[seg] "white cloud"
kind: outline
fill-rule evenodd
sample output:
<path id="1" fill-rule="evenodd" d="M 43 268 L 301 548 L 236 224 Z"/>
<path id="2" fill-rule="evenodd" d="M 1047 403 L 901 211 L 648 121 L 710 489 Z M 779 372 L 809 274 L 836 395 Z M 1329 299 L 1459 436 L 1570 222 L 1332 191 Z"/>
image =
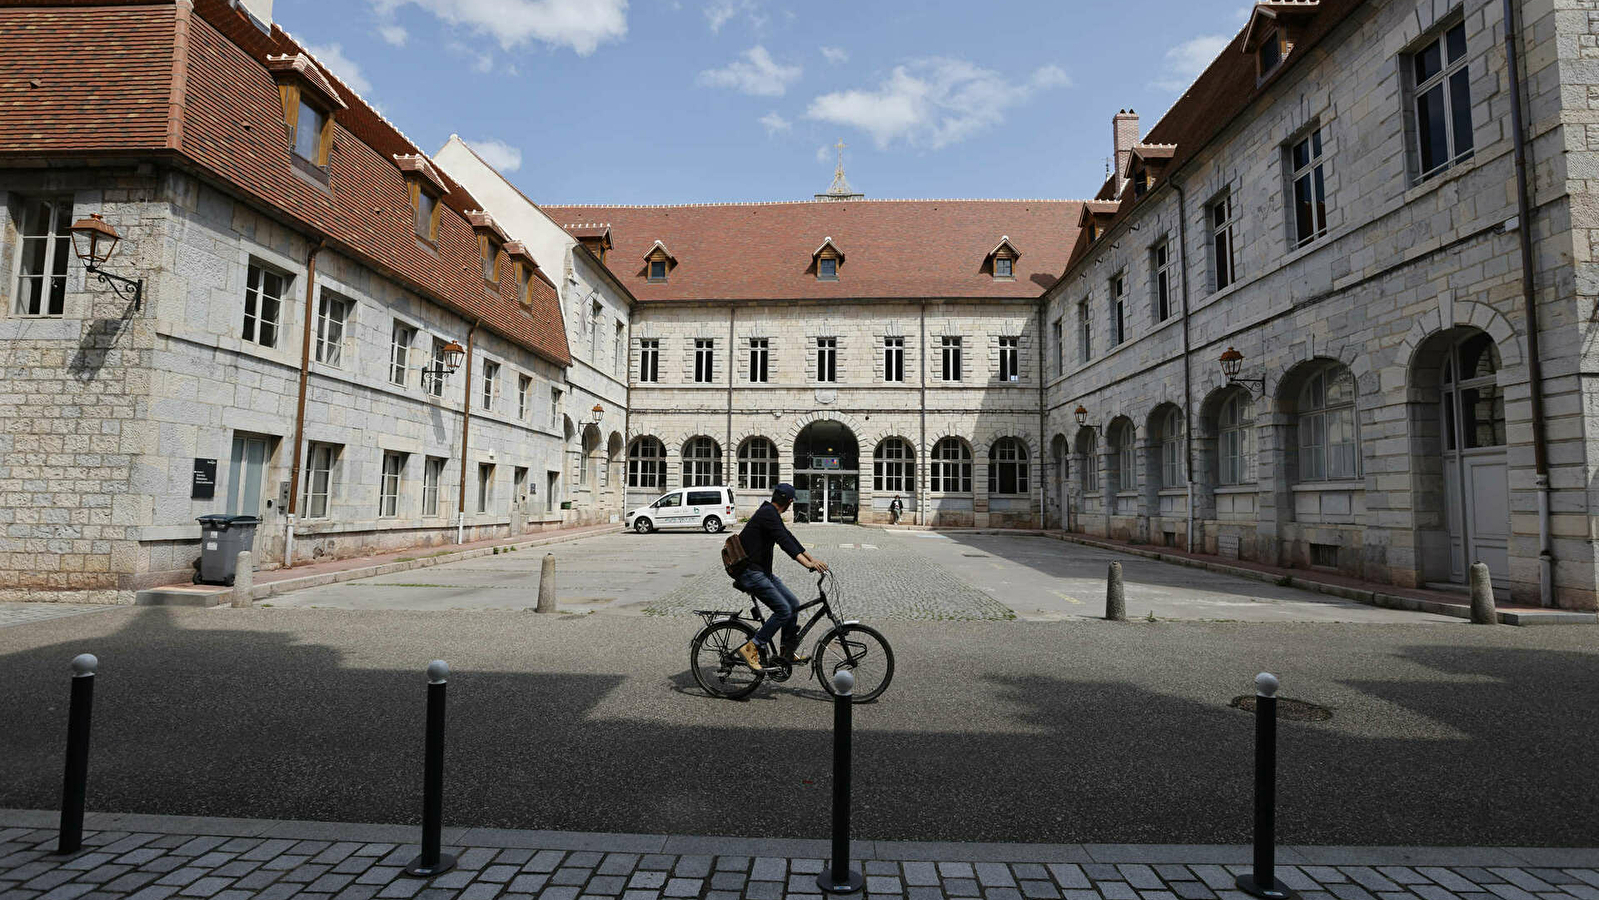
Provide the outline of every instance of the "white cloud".
<path id="1" fill-rule="evenodd" d="M 720 29 L 735 17 L 742 14 L 750 20 L 750 24 L 757 30 L 763 29 L 769 18 L 760 12 L 757 0 L 714 0 L 704 7 L 704 13 L 711 31 L 718 34 Z"/>
<path id="2" fill-rule="evenodd" d="M 403 27 L 396 24 L 385 24 L 379 26 L 378 33 L 385 42 L 393 46 L 400 47 L 405 46 L 408 40 L 408 31 Z"/>
<path id="3" fill-rule="evenodd" d="M 833 148 L 824 145 L 817 148 L 816 155 L 817 163 L 829 163 L 833 161 Z"/>
<path id="4" fill-rule="evenodd" d="M 1160 76 L 1152 82 L 1153 86 L 1162 90 L 1178 92 L 1185 90 L 1196 77 L 1201 74 L 1232 40 L 1230 35 L 1201 35 L 1167 50 L 1164 56 L 1164 66 Z"/>
<path id="5" fill-rule="evenodd" d="M 1024 102 L 1037 92 L 1070 85 L 1070 80 L 1062 68 L 1051 64 L 1038 68 L 1025 82 L 1012 82 L 997 72 L 957 59 L 929 58 L 899 66 L 874 90 L 857 89 L 824 94 L 813 99 L 805 114 L 810 118 L 855 127 L 870 134 L 880 149 L 901 140 L 910 146 L 944 147 L 1002 123 L 1006 109 Z"/>
<path id="6" fill-rule="evenodd" d="M 769 137 L 781 132 L 785 132 L 791 129 L 791 123 L 774 110 L 757 120 L 765 127 Z"/>
<path id="7" fill-rule="evenodd" d="M 846 50 L 838 47 L 823 46 L 819 48 L 820 52 L 827 62 L 831 64 L 840 64 L 848 61 L 849 56 Z"/>
<path id="8" fill-rule="evenodd" d="M 355 92 L 364 96 L 372 92 L 372 85 L 364 76 L 359 65 L 345 56 L 340 43 L 333 43 L 324 45 L 306 45 L 306 50 L 332 74 Z"/>
<path id="9" fill-rule="evenodd" d="M 802 69 L 799 65 L 787 66 L 777 63 L 763 46 L 757 45 L 742 54 L 742 58 L 735 60 L 723 68 L 701 71 L 697 82 L 703 85 L 730 88 L 753 96 L 782 96 L 790 85 L 802 75 Z"/>
<path id="10" fill-rule="evenodd" d="M 469 140 L 463 139 L 475 153 L 491 166 L 502 173 L 517 171 L 521 166 L 523 158 L 522 150 L 497 139 Z"/>
<path id="11" fill-rule="evenodd" d="M 590 55 L 603 43 L 623 38 L 627 32 L 628 0 L 371 0 L 380 16 L 390 17 L 398 7 L 413 5 L 430 12 L 443 21 L 494 38 L 506 52 L 531 41 L 537 41 L 555 47 L 567 47 L 582 56 Z"/>

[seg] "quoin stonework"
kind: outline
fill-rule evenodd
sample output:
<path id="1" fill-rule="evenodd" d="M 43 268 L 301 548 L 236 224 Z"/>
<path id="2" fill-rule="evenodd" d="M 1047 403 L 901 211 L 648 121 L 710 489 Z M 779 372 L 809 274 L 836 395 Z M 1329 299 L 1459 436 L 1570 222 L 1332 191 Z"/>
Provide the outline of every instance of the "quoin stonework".
<path id="1" fill-rule="evenodd" d="M 1113 169 L 1090 200 L 877 200 L 848 185 L 841 156 L 832 187 L 806 201 L 605 207 L 532 200 L 456 138 L 429 156 L 273 23 L 269 3 L 34 1 L 0 7 L 0 173 L 5 401 L 0 413 L 0 597 L 128 602 L 136 590 L 186 580 L 199 550 L 199 514 L 258 514 L 257 565 L 269 567 L 619 520 L 624 511 L 692 486 L 730 484 L 747 512 L 779 480 L 796 484 L 800 521 L 884 524 L 896 496 L 909 526 L 1055 529 L 1409 586 L 1463 584 L 1471 561 L 1488 563 L 1497 589 L 1516 602 L 1589 610 L 1599 605 L 1599 342 L 1591 242 L 1591 46 L 1599 29 L 1577 2 L 1266 1 L 1185 94 L 1147 130 L 1135 110 L 1110 111 Z M 71 248 L 71 224 L 97 214 L 122 238 L 112 269 L 144 281 L 138 306 L 88 273 Z"/>

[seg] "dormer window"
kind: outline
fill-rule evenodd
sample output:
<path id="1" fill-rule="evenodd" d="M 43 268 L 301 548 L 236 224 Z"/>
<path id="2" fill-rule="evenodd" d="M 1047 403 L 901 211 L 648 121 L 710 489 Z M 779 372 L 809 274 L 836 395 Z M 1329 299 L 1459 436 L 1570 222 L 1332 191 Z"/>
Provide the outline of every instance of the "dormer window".
<path id="1" fill-rule="evenodd" d="M 499 267 L 498 262 L 500 253 L 510 240 L 490 215 L 480 209 L 465 212 L 465 217 L 471 225 L 479 240 L 483 277 L 489 282 L 499 282 Z"/>
<path id="2" fill-rule="evenodd" d="M 1270 74 L 1282 60 L 1282 46 L 1279 31 L 1274 31 L 1266 36 L 1257 52 L 1258 68 L 1258 77 L 1263 78 Z"/>
<path id="3" fill-rule="evenodd" d="M 519 302 L 527 305 L 532 303 L 530 292 L 532 280 L 535 276 L 537 265 L 522 242 L 514 241 L 505 244 L 503 249 L 513 265 L 517 291 L 516 296 Z"/>
<path id="4" fill-rule="evenodd" d="M 438 212 L 438 200 L 430 193 L 426 191 L 418 191 L 415 200 L 415 233 L 417 237 L 430 241 L 436 240 Z"/>
<path id="5" fill-rule="evenodd" d="M 1267 2 L 1263 0 L 1254 5 L 1249 21 L 1245 29 L 1242 51 L 1255 57 L 1257 65 L 1257 82 L 1262 81 L 1272 74 L 1292 52 L 1298 38 L 1302 37 L 1305 26 L 1318 12 L 1319 0 L 1294 0 L 1290 2 Z"/>
<path id="6" fill-rule="evenodd" d="M 654 283 L 663 283 L 667 281 L 669 272 L 676 264 L 676 260 L 658 239 L 646 255 L 646 268 L 648 281 Z"/>
<path id="7" fill-rule="evenodd" d="M 845 257 L 843 253 L 828 236 L 823 242 L 813 253 L 813 261 L 817 279 L 827 281 L 837 281 L 839 268 Z"/>
<path id="8" fill-rule="evenodd" d="M 1013 278 L 1013 260 L 1006 258 L 996 258 L 994 266 L 994 277 L 999 278 Z"/>
<path id="9" fill-rule="evenodd" d="M 278 85 L 283 108 L 286 130 L 293 157 L 318 169 L 327 169 L 332 143 L 334 113 L 347 107 L 325 76 L 309 57 L 302 53 L 293 56 L 268 56 L 267 65 Z"/>
<path id="10" fill-rule="evenodd" d="M 992 277 L 996 280 L 1014 280 L 1014 263 L 1021 255 L 1019 251 L 1011 242 L 1008 236 L 1003 236 L 1000 241 L 990 252 L 986 260 Z"/>
<path id="11" fill-rule="evenodd" d="M 323 151 L 323 138 L 327 130 L 328 116 L 320 109 L 302 99 L 299 105 L 297 121 L 294 127 L 295 137 L 294 149 L 296 154 L 315 165 L 322 166 L 326 164 L 326 155 Z"/>
<path id="12" fill-rule="evenodd" d="M 414 213 L 414 232 L 419 239 L 431 242 L 436 241 L 437 237 L 441 200 L 447 189 L 442 179 L 426 157 L 418 154 L 394 156 L 394 160 L 407 184 L 409 196 Z"/>
<path id="13" fill-rule="evenodd" d="M 482 242 L 483 268 L 483 274 L 485 279 L 491 282 L 498 282 L 498 262 L 501 245 L 490 237 Z"/>
<path id="14" fill-rule="evenodd" d="M 818 277 L 823 280 L 836 280 L 837 276 L 837 260 L 833 258 L 825 258 L 818 261 Z"/>
<path id="15" fill-rule="evenodd" d="M 531 281 L 531 271 L 526 265 L 518 263 L 517 267 L 518 299 L 524 302 L 528 302 L 529 296 L 529 289 Z"/>

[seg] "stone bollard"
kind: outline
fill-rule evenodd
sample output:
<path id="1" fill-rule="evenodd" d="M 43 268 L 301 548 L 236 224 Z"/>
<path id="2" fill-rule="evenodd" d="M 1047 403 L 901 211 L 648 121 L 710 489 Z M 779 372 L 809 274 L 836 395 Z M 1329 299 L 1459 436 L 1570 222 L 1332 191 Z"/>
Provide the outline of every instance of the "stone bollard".
<path id="1" fill-rule="evenodd" d="M 253 587 L 253 555 L 251 551 L 241 551 L 237 554 L 235 571 L 234 590 L 231 604 L 233 608 L 250 608 L 252 604 L 251 594 Z"/>
<path id="2" fill-rule="evenodd" d="M 1473 624 L 1494 625 L 1498 624 L 1490 571 L 1486 563 L 1476 562 L 1470 566 L 1471 620 Z"/>
<path id="3" fill-rule="evenodd" d="M 1125 599 L 1122 575 L 1122 568 L 1120 562 L 1110 562 L 1109 567 L 1107 586 L 1105 619 L 1112 621 L 1125 621 L 1126 617 Z"/>
<path id="4" fill-rule="evenodd" d="M 555 578 L 555 558 L 553 553 L 547 553 L 542 562 L 538 600 L 536 612 L 541 613 L 557 613 Z"/>

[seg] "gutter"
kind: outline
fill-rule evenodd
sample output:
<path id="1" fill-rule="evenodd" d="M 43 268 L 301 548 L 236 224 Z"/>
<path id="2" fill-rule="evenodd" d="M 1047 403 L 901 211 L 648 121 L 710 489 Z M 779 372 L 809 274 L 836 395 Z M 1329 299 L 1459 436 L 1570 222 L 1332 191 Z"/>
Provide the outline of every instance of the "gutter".
<path id="1" fill-rule="evenodd" d="M 916 521 L 918 525 L 928 525 L 926 510 L 930 447 L 928 448 L 926 438 L 927 429 L 926 425 L 927 360 L 926 299 L 922 299 L 919 310 L 919 324 L 918 367 L 920 374 L 919 404 L 921 473 L 917 480 L 918 497 Z"/>
<path id="2" fill-rule="evenodd" d="M 468 332 L 464 385 L 463 415 L 461 437 L 461 475 L 458 496 L 457 531 L 457 544 L 464 543 L 464 514 L 467 478 L 469 461 L 467 457 L 471 412 L 473 347 L 479 322 L 475 319 Z"/>
<path id="3" fill-rule="evenodd" d="M 1047 303 L 1040 302 L 1037 308 L 1039 343 L 1039 368 L 1038 372 L 1039 416 L 1038 483 L 1040 487 L 1040 498 L 1039 525 L 1041 529 L 1047 527 L 1047 505 L 1053 478 L 1047 479 L 1043 477 L 1046 471 L 1045 462 L 1047 425 L 1044 407 L 1045 393 L 1047 349 L 1046 315 Z M 1064 494 L 1065 478 L 1061 476 L 1059 486 L 1059 493 Z M 1052 466 L 1054 462 L 1052 454 L 1050 460 Z M 1055 474 L 1060 475 L 1057 467 Z"/>
<path id="4" fill-rule="evenodd" d="M 1546 607 L 1556 606 L 1553 578 L 1556 560 L 1552 551 L 1550 513 L 1550 489 L 1539 340 L 1539 327 L 1535 298 L 1530 193 L 1527 171 L 1527 143 L 1521 108 L 1522 94 L 1516 40 L 1514 6 L 1512 0 L 1503 0 L 1503 14 L 1513 136 L 1523 300 L 1527 331 L 1527 358 L 1538 511 L 1540 577 L 1539 582 L 1540 605 Z"/>
<path id="5" fill-rule="evenodd" d="M 1194 553 L 1196 483 L 1194 469 L 1193 426 L 1194 422 L 1193 409 L 1195 402 L 1192 391 L 1190 348 L 1189 293 L 1189 270 L 1187 264 L 1186 225 L 1186 195 L 1182 184 L 1174 180 L 1173 185 L 1177 193 L 1178 205 L 1179 245 L 1179 270 L 1182 274 L 1181 298 L 1183 371 L 1184 384 L 1185 444 L 1187 483 L 1187 552 Z"/>
<path id="6" fill-rule="evenodd" d="M 283 566 L 287 568 L 293 566 L 294 528 L 297 511 L 304 439 L 305 410 L 309 373 L 317 258 L 325 243 L 319 238 L 308 246 L 306 265 L 306 289 L 302 333 L 302 354 L 300 366 L 294 442 L 292 457 L 288 512 L 286 526 Z"/>

